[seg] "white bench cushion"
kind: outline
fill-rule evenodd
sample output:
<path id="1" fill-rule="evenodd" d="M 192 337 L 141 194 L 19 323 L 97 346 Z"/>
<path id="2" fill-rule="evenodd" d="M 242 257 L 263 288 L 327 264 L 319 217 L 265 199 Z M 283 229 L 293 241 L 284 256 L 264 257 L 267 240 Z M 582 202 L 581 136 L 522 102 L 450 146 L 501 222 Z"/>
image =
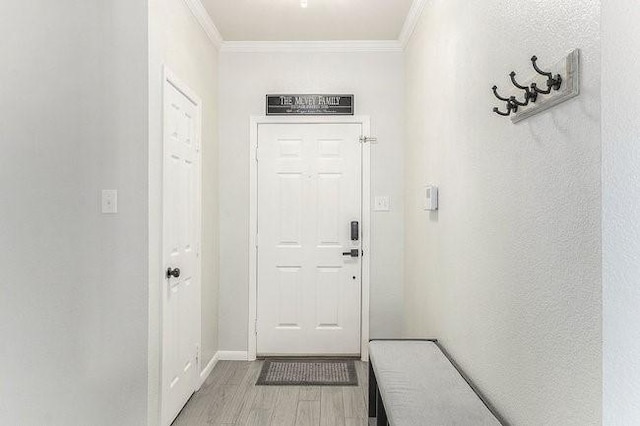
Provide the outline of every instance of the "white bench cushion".
<path id="1" fill-rule="evenodd" d="M 451 425 L 470 426 L 478 426 L 485 425 L 500 426 L 500 423 L 475 393 L 441 351 L 435 343 L 423 341 L 371 341 L 370 346 L 370 358 L 389 421 L 391 426 L 447 426 Z"/>

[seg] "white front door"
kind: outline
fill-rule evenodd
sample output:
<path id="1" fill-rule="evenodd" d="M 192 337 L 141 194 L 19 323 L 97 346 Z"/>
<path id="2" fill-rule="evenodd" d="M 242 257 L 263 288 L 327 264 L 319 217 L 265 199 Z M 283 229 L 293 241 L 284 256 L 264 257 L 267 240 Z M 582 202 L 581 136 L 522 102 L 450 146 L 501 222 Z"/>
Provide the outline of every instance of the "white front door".
<path id="1" fill-rule="evenodd" d="M 198 349 L 200 337 L 200 291 L 199 272 L 200 228 L 199 224 L 200 208 L 199 200 L 200 170 L 199 103 L 188 97 L 167 79 L 165 83 L 164 98 L 163 224 L 164 278 L 162 285 L 163 311 L 162 394 L 162 426 L 170 425 L 197 387 L 199 374 L 198 359 Z"/>
<path id="2" fill-rule="evenodd" d="M 263 355 L 360 355 L 361 275 L 361 233 L 362 215 L 362 146 L 359 140 L 363 126 L 355 124 L 259 124 L 258 133 L 257 342 L 257 354 Z"/>

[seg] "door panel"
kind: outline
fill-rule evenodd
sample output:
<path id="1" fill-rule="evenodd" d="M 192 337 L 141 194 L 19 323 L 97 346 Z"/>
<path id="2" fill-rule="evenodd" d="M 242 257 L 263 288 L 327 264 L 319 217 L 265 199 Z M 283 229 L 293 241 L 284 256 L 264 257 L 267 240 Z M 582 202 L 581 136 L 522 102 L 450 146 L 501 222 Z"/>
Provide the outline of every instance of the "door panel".
<path id="1" fill-rule="evenodd" d="M 360 258 L 343 257 L 343 253 L 360 247 L 360 241 L 350 241 L 350 221 L 361 221 L 361 204 L 362 200 L 361 169 L 362 149 L 359 139 L 361 132 L 361 124 L 260 124 L 258 138 L 258 267 L 257 274 L 258 322 L 257 351 L 259 355 L 317 355 L 321 354 L 356 355 L 360 353 L 361 271 Z"/>
<path id="2" fill-rule="evenodd" d="M 179 274 L 165 277 L 162 284 L 163 310 L 162 381 L 162 425 L 169 425 L 174 419 L 195 390 L 199 374 L 197 362 L 199 339 L 200 303 L 199 274 L 199 225 L 199 186 L 200 160 L 198 130 L 199 109 L 194 103 L 171 84 L 165 82 L 165 109 L 163 189 L 163 245 L 165 270 L 179 268 Z"/>

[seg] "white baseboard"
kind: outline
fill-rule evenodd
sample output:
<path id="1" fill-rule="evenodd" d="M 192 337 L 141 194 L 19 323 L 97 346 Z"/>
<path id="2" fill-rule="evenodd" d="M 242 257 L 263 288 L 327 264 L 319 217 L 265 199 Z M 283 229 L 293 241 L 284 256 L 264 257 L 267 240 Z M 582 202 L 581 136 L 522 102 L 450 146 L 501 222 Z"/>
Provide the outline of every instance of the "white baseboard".
<path id="1" fill-rule="evenodd" d="M 219 352 L 216 352 L 216 353 L 204 369 L 200 374 L 198 389 L 203 385 L 206 380 L 213 370 L 220 358 L 219 356 Z"/>
<path id="2" fill-rule="evenodd" d="M 219 358 L 219 360 L 236 361 L 247 361 L 248 359 L 248 352 L 246 351 L 220 351 L 218 352 Z"/>

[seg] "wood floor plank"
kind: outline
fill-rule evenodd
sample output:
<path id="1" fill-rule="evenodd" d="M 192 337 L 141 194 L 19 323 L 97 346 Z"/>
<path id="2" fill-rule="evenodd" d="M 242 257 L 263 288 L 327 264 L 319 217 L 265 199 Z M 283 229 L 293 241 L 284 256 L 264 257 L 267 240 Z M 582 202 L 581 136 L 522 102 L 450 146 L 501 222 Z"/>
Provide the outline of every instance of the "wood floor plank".
<path id="1" fill-rule="evenodd" d="M 356 362 L 359 387 L 255 386 L 263 361 L 250 362 L 220 361 L 206 380 L 200 391 L 196 392 L 175 421 L 174 426 L 268 425 L 277 426 L 358 426 L 366 423 L 366 404 L 368 373 L 368 363 Z"/>
<path id="2" fill-rule="evenodd" d="M 236 422 L 238 419 L 243 405 L 247 397 L 247 393 L 251 391 L 258 377 L 262 363 L 258 362 L 252 363 L 245 363 L 249 366 L 246 370 L 245 375 L 238 386 L 238 391 L 234 397 L 224 408 L 221 418 L 222 422 L 231 424 Z"/>
<path id="3" fill-rule="evenodd" d="M 270 386 L 258 386 L 252 385 L 245 397 L 245 402 L 241 408 L 237 423 L 243 424 L 247 424 L 251 418 L 255 417 L 255 411 L 263 411 L 268 410 L 273 411 L 278 393 L 278 387 Z M 265 426 L 269 424 L 269 419 L 266 420 Z"/>
<path id="4" fill-rule="evenodd" d="M 223 385 L 218 384 L 210 387 L 207 392 L 198 392 L 193 395 L 174 422 L 172 426 L 188 426 L 197 425 L 197 426 L 206 424 L 209 410 L 213 407 L 221 406 L 224 402 L 219 399 L 223 398 L 226 394 L 219 389 Z M 213 399 L 211 395 L 216 395 Z"/>
<path id="5" fill-rule="evenodd" d="M 277 386 L 255 386 L 256 390 L 256 394 L 253 405 L 253 409 L 273 409 L 275 405 L 276 399 L 281 388 Z"/>
<path id="6" fill-rule="evenodd" d="M 294 426 L 296 421 L 298 400 L 300 391 L 299 387 L 295 386 L 287 386 L 279 389 L 276 399 L 270 424 L 274 426 Z"/>
<path id="7" fill-rule="evenodd" d="M 216 366 L 211 373 L 207 378 L 201 387 L 198 393 L 206 393 L 208 389 L 220 384 L 224 384 L 228 380 L 229 370 L 231 366 L 230 361 L 219 361 Z"/>
<path id="8" fill-rule="evenodd" d="M 241 362 L 231 361 L 219 361 L 214 370 L 218 369 L 219 382 L 226 384 L 233 375 L 237 366 Z"/>
<path id="9" fill-rule="evenodd" d="M 250 368 L 251 364 L 248 362 L 234 362 L 233 367 L 231 374 L 227 377 L 226 384 L 231 384 L 238 385 L 242 383 L 243 379 L 245 379 L 247 373 Z"/>
<path id="10" fill-rule="evenodd" d="M 320 422 L 321 426 L 345 426 L 345 414 L 342 387 L 323 387 L 321 395 L 321 417 Z"/>
<path id="11" fill-rule="evenodd" d="M 299 400 L 304 401 L 320 401 L 321 397 L 321 387 L 317 386 L 301 386 Z"/>
<path id="12" fill-rule="evenodd" d="M 255 409 L 251 410 L 251 412 L 247 422 L 243 426 L 265 426 L 269 425 L 269 423 L 272 413 L 272 409 L 263 409 Z"/>
<path id="13" fill-rule="evenodd" d="M 209 397 L 210 402 L 204 413 L 203 418 L 207 424 L 218 424 L 223 422 L 222 416 L 226 407 L 234 398 L 239 389 L 238 385 L 228 385 L 224 384 L 216 387 Z"/>
<path id="14" fill-rule="evenodd" d="M 246 424 L 248 422 L 252 412 L 254 403 L 257 393 L 256 387 L 250 387 L 245 394 L 239 411 L 236 419 L 235 424 L 240 425 Z"/>
<path id="15" fill-rule="evenodd" d="M 343 395 L 345 415 L 346 418 L 367 418 L 368 413 L 367 413 L 363 391 L 360 387 L 353 386 L 351 387 L 342 387 Z"/>
<path id="16" fill-rule="evenodd" d="M 204 396 L 204 394 L 195 394 L 188 402 L 173 423 L 172 426 L 180 426 L 197 425 L 201 424 L 203 416 L 209 402 Z"/>
<path id="17" fill-rule="evenodd" d="M 256 361 L 251 363 L 250 375 L 245 385 L 245 392 L 242 398 L 240 408 L 237 412 L 237 416 L 235 420 L 236 424 L 245 424 L 248 420 L 254 407 L 254 402 L 258 393 L 258 387 L 254 385 L 256 381 L 263 363 L 262 361 Z"/>
<path id="18" fill-rule="evenodd" d="M 313 401 L 300 400 L 298 403 L 297 409 L 295 426 L 320 426 L 320 421 L 321 403 L 319 400 Z"/>

